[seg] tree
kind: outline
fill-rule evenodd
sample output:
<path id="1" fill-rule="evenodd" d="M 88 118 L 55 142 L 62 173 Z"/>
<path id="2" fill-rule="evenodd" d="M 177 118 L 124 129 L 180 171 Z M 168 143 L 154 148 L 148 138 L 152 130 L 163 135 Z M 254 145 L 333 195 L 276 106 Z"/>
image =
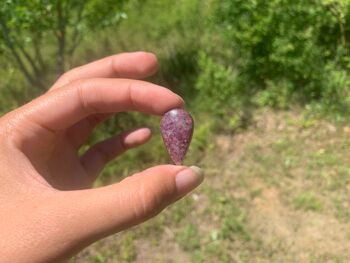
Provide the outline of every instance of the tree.
<path id="1" fill-rule="evenodd" d="M 12 0 L 3 0 L 0 6 L 0 55 L 5 56 L 17 67 L 31 85 L 41 90 L 45 88 L 45 81 L 43 79 L 51 65 L 50 62 L 54 56 L 56 67 L 56 74 L 59 75 L 64 72 L 67 58 L 72 56 L 86 33 L 97 30 L 117 23 L 126 15 L 121 11 L 126 0 Z"/>

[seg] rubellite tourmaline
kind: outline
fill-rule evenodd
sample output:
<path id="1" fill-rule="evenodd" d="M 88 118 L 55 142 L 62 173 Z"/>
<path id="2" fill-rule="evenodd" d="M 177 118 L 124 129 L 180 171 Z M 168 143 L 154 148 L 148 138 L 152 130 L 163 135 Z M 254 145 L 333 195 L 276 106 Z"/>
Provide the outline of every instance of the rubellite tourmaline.
<path id="1" fill-rule="evenodd" d="M 165 113 L 162 118 L 160 124 L 161 133 L 166 147 L 169 154 L 173 162 L 177 165 L 181 165 L 187 151 L 189 147 L 192 137 L 194 125 L 194 122 L 190 114 L 182 109 L 174 109 Z"/>

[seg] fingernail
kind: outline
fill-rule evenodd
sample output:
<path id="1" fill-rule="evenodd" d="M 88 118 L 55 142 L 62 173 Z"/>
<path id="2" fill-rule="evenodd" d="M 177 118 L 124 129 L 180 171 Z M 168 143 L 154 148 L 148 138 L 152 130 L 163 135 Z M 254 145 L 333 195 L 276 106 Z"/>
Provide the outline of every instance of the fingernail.
<path id="1" fill-rule="evenodd" d="M 175 180 L 178 193 L 182 194 L 186 193 L 190 191 L 196 187 L 203 181 L 204 177 L 203 171 L 198 167 L 196 166 L 192 166 L 190 167 L 185 169 L 181 171 L 176 175 L 176 179 Z"/>

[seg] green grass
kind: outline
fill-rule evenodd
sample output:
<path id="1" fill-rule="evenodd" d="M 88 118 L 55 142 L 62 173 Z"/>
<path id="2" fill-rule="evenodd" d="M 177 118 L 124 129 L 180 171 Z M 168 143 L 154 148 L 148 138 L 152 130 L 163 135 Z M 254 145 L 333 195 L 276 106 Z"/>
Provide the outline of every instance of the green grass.
<path id="1" fill-rule="evenodd" d="M 188 251 L 193 252 L 200 248 L 200 239 L 198 231 L 197 226 L 193 224 L 187 224 L 181 228 L 176 232 L 176 236 L 175 239 L 176 241 L 184 251 Z"/>
<path id="2" fill-rule="evenodd" d="M 129 262 L 134 262 L 135 258 L 136 260 L 137 253 L 135 249 L 134 240 L 134 235 L 131 233 L 125 236 L 121 244 L 119 249 L 120 253 L 120 258 L 122 261 Z"/>
<path id="3" fill-rule="evenodd" d="M 306 193 L 301 193 L 294 198 L 293 203 L 296 209 L 302 209 L 306 211 L 311 211 L 318 212 L 322 210 L 322 203 L 320 199 L 312 192 L 304 192 Z"/>

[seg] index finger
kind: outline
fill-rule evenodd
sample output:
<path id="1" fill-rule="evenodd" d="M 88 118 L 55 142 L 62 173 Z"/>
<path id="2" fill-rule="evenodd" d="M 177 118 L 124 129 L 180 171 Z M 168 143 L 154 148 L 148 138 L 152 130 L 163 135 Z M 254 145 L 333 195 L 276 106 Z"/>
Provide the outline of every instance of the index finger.
<path id="1" fill-rule="evenodd" d="M 141 79 L 153 75 L 157 70 L 158 65 L 157 58 L 153 53 L 145 52 L 126 52 L 120 54 L 109 56 L 92 62 L 85 65 L 74 68 L 63 74 L 50 89 L 51 90 L 64 86 L 77 80 L 92 78 L 124 78 Z"/>
<path id="2" fill-rule="evenodd" d="M 166 88 L 144 81 L 125 79 L 89 79 L 78 81 L 49 93 L 43 95 L 37 99 L 20 108 L 20 112 L 19 116 L 27 121 L 33 121 L 42 127 L 52 131 L 56 131 L 63 130 L 70 127 L 82 119 L 92 114 L 99 113 L 113 113 L 125 111 L 137 111 L 150 114 L 161 115 L 173 108 L 183 107 L 184 103 L 181 97 Z"/>

